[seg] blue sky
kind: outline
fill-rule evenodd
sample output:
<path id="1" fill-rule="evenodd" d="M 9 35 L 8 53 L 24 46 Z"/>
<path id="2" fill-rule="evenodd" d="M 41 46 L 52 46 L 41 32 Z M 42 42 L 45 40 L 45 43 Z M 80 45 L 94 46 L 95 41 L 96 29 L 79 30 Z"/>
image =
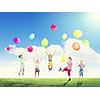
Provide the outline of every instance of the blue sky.
<path id="1" fill-rule="evenodd" d="M 84 33 L 81 39 L 88 39 L 90 43 L 90 45 L 96 52 L 100 53 L 100 45 L 99 47 L 100 38 L 99 40 L 100 34 L 100 27 L 99 29 L 100 23 L 98 22 L 94 24 L 90 18 L 88 17 L 89 13 L 67 12 L 60 13 L 60 12 L 55 13 L 47 12 L 43 13 L 43 12 L 24 12 L 17 13 L 19 12 L 3 12 L 5 13 L 0 13 L 0 51 L 2 55 L 2 57 L 4 53 L 4 48 L 8 46 L 10 44 L 14 44 L 13 42 L 13 38 L 15 37 L 19 37 L 21 41 L 18 45 L 17 43 L 17 47 L 27 47 L 27 45 L 35 45 L 39 46 L 41 42 L 42 39 L 46 37 L 49 41 L 49 45 L 52 44 L 57 44 L 62 45 L 61 35 L 66 32 L 69 38 L 73 38 L 73 32 L 75 29 L 79 29 Z M 29 38 L 28 39 L 30 33 L 31 33 L 34 32 L 36 36 L 36 37 L 34 40 L 30 41 Z M 50 30 L 50 26 L 51 24 L 55 24 L 57 26 L 57 30 L 56 31 L 52 31 Z M 8 55 L 9 57 L 9 54 Z"/>

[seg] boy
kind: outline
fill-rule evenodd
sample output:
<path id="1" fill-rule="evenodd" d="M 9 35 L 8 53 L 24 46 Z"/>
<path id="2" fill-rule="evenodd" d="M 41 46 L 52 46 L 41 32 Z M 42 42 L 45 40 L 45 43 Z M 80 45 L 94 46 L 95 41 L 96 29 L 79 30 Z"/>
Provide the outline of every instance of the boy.
<path id="1" fill-rule="evenodd" d="M 63 70 L 62 71 L 62 72 L 66 71 L 68 75 L 69 78 L 68 81 L 72 80 L 71 79 L 70 75 L 71 76 L 72 64 L 72 58 L 70 57 L 68 57 L 68 60 L 67 65 L 68 63 L 67 67 L 63 68 L 65 69 L 60 68 L 59 71 Z"/>
<path id="2" fill-rule="evenodd" d="M 39 66 L 40 62 L 37 58 L 35 62 L 35 60 L 33 57 L 33 59 L 35 64 L 35 76 L 33 77 L 36 77 L 36 73 L 38 73 L 38 78 L 39 76 L 40 71 Z"/>
<path id="3" fill-rule="evenodd" d="M 21 73 L 24 77 L 24 62 L 23 55 L 19 55 L 20 63 L 20 70 L 18 74 L 19 74 L 20 77 Z"/>
<path id="4" fill-rule="evenodd" d="M 52 53 L 48 53 L 46 50 L 45 53 L 47 54 L 48 58 L 48 67 L 49 71 L 52 70 L 53 66 L 53 64 L 52 59 L 55 53 L 55 51 L 51 54 Z"/>
<path id="5" fill-rule="evenodd" d="M 79 81 L 82 76 L 83 79 L 83 68 L 85 67 L 85 63 L 84 65 L 82 60 L 81 59 L 79 66 L 78 64 L 79 70 Z"/>

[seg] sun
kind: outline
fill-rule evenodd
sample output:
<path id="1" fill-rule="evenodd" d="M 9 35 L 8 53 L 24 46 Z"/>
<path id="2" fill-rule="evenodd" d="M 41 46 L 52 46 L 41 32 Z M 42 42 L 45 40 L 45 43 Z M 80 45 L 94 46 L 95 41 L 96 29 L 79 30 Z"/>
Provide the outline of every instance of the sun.
<path id="1" fill-rule="evenodd" d="M 93 13 L 89 13 L 89 17 L 92 23 L 96 24 L 100 24 L 100 13 L 96 12 L 91 12 Z"/>

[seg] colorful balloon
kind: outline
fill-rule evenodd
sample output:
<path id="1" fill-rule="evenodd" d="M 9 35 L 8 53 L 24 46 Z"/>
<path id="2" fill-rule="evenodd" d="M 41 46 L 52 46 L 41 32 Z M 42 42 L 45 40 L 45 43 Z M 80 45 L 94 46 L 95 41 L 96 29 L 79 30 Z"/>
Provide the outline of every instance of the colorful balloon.
<path id="1" fill-rule="evenodd" d="M 57 29 L 56 25 L 52 24 L 50 27 L 50 28 L 52 31 L 56 31 Z"/>
<path id="2" fill-rule="evenodd" d="M 8 47 L 6 49 L 7 51 L 11 51 L 9 50 L 12 48 Z"/>
<path id="3" fill-rule="evenodd" d="M 60 58 L 60 62 L 61 62 L 63 63 L 67 61 L 67 57 L 64 55 L 63 54 Z"/>
<path id="4" fill-rule="evenodd" d="M 73 49 L 77 51 L 80 49 L 80 44 L 78 42 L 74 42 L 72 45 Z"/>
<path id="5" fill-rule="evenodd" d="M 83 34 L 81 30 L 76 30 L 73 32 L 73 36 L 76 38 L 81 38 Z"/>
<path id="6" fill-rule="evenodd" d="M 61 40 L 65 40 L 63 41 L 67 40 L 67 35 L 68 34 L 64 33 L 61 38 L 63 39 Z"/>
<path id="7" fill-rule="evenodd" d="M 84 46 L 89 46 L 89 41 L 87 40 L 83 40 L 82 42 Z"/>
<path id="8" fill-rule="evenodd" d="M 20 42 L 20 39 L 16 37 L 13 39 L 13 41 L 16 45 L 17 44 Z"/>
<path id="9" fill-rule="evenodd" d="M 32 52 L 33 51 L 33 47 L 32 46 L 28 46 L 27 49 L 28 52 Z"/>
<path id="10" fill-rule="evenodd" d="M 41 41 L 41 45 L 44 47 L 47 47 L 48 45 L 48 40 L 49 39 L 45 38 Z"/>
<path id="11" fill-rule="evenodd" d="M 35 38 L 35 34 L 33 33 L 32 32 L 29 36 L 29 39 L 32 40 Z"/>

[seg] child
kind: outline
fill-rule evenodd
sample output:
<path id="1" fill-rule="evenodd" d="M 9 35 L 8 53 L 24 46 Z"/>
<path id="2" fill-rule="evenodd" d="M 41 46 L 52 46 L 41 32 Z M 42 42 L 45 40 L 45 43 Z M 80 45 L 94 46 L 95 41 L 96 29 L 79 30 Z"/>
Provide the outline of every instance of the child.
<path id="1" fill-rule="evenodd" d="M 53 66 L 53 64 L 52 59 L 55 53 L 55 51 L 51 54 L 52 53 L 48 53 L 46 50 L 45 53 L 47 54 L 48 58 L 48 67 L 49 71 L 52 70 Z"/>
<path id="2" fill-rule="evenodd" d="M 24 77 L 24 62 L 23 55 L 19 55 L 20 63 L 20 70 L 18 74 L 19 74 L 20 77 L 21 73 Z"/>
<path id="3" fill-rule="evenodd" d="M 83 79 L 83 68 L 85 67 L 85 63 L 84 65 L 82 60 L 81 59 L 79 66 L 78 64 L 79 70 L 79 81 L 82 76 Z"/>
<path id="4" fill-rule="evenodd" d="M 65 71 L 66 71 L 68 75 L 69 78 L 68 81 L 72 80 L 71 79 L 70 75 L 71 76 L 72 64 L 72 58 L 70 57 L 68 57 L 68 60 L 67 65 L 68 63 L 67 67 L 66 67 L 62 70 L 63 69 L 61 68 L 58 70 L 61 71 L 61 69 L 63 73 Z"/>
<path id="5" fill-rule="evenodd" d="M 35 76 L 33 77 L 36 77 L 36 73 L 38 73 L 38 78 L 39 76 L 40 71 L 39 66 L 40 62 L 37 58 L 35 62 L 35 60 L 33 57 L 33 59 L 35 64 Z"/>

